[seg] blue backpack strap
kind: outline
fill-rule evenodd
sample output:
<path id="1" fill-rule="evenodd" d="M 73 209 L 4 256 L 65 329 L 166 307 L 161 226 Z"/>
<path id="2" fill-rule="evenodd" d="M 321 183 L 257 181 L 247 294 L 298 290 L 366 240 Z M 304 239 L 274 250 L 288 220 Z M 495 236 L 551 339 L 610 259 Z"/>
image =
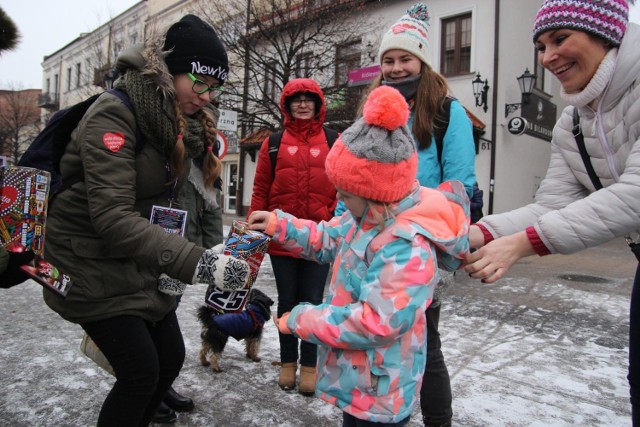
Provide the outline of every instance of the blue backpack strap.
<path id="1" fill-rule="evenodd" d="M 135 108 L 130 99 L 127 93 L 115 88 L 111 88 L 107 92 L 112 94 L 119 98 L 125 105 L 129 110 L 133 112 L 135 117 Z M 136 137 L 136 142 L 135 153 L 136 155 L 141 151 L 144 146 L 146 142 L 145 138 L 138 125 L 137 124 L 137 116 L 136 118 L 136 127 L 135 131 Z"/>
<path id="2" fill-rule="evenodd" d="M 65 115 L 65 126 L 59 126 L 54 143 L 53 149 L 54 153 L 54 168 L 59 175 L 59 164 L 69 142 L 71 133 L 77 126 L 89 108 L 102 94 L 96 94 L 84 101 L 69 108 L 73 112 L 73 116 Z M 113 88 L 107 91 L 120 99 L 127 108 L 135 114 L 135 109 L 127 93 L 117 89 Z M 54 196 L 58 193 L 66 189 L 83 180 L 83 176 L 78 176 L 65 179 L 64 182 L 60 182 L 60 188 L 51 195 Z M 140 130 L 136 119 L 136 140 L 135 153 L 136 155 L 141 151 L 144 146 L 146 141 L 143 134 Z"/>

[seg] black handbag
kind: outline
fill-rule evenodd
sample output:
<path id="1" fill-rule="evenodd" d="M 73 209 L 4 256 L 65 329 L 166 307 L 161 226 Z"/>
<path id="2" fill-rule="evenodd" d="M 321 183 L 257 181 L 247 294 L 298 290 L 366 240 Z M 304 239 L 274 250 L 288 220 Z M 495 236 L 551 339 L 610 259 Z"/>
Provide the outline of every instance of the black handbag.
<path id="1" fill-rule="evenodd" d="M 585 165 L 586 170 L 589 177 L 597 191 L 603 188 L 603 186 L 592 165 L 589 154 L 587 152 L 580 126 L 580 119 L 578 109 L 574 107 L 573 114 L 573 127 L 572 132 L 576 141 L 582 159 Z M 625 239 L 627 243 L 639 262 L 640 262 L 640 244 L 633 241 L 630 235 L 626 235 Z"/>

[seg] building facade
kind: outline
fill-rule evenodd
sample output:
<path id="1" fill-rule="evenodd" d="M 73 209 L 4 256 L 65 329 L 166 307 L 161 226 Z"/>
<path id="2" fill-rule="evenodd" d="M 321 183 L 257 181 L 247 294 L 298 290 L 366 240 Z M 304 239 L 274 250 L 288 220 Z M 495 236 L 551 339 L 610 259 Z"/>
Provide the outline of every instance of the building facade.
<path id="1" fill-rule="evenodd" d="M 543 0 L 429 0 L 428 4 L 431 18 L 429 35 L 432 66 L 447 78 L 453 95 L 466 107 L 475 125 L 477 150 L 476 167 L 479 186 L 485 193 L 485 213 L 499 213 L 530 203 L 546 171 L 549 159 L 551 130 L 564 105 L 559 98 L 560 84 L 537 64 L 531 36 L 534 17 Z M 290 77 L 304 76 L 316 79 L 327 94 L 327 123 L 340 131 L 354 120 L 361 92 L 377 73 L 379 41 L 384 33 L 416 0 L 381 0 L 377 1 L 315 0 L 303 2 L 287 0 L 287 14 L 281 14 L 271 30 L 285 33 L 289 29 L 286 23 L 300 18 L 296 11 L 301 4 L 323 11 L 349 7 L 351 12 L 340 15 L 339 27 L 350 31 L 348 41 L 343 39 L 329 50 L 315 51 L 312 46 L 286 71 L 277 62 L 261 68 L 261 75 L 254 78 L 249 58 L 230 56 L 233 73 L 226 85 L 237 92 L 221 99 L 223 139 L 228 149 L 223 162 L 224 212 L 245 215 L 250 205 L 258 148 L 270 131 L 279 128 L 276 121 L 258 123 L 243 113 L 266 107 L 268 103 L 252 104 L 248 95 L 260 90 L 261 99 L 268 98 L 276 105 L 282 86 L 275 77 L 285 73 Z M 43 65 L 43 91 L 40 104 L 46 113 L 70 105 L 87 96 L 89 91 L 97 92 L 108 86 L 109 68 L 121 50 L 138 41 L 152 28 L 164 28 L 185 13 L 202 11 L 208 3 L 197 0 L 149 0 L 140 2 L 92 32 L 83 35 L 45 58 Z M 245 0 L 234 5 L 239 22 L 237 41 L 249 35 L 257 20 L 274 19 L 276 5 L 284 4 L 273 0 Z M 536 75 L 531 95 L 522 96 L 517 77 Z M 251 33 L 255 49 L 270 49 L 271 40 L 259 40 Z M 229 22 L 212 23 L 219 31 L 229 31 Z M 320 62 L 319 58 L 327 59 L 332 65 L 313 68 L 311 64 Z M 474 81 L 478 84 L 479 97 L 474 96 Z"/>

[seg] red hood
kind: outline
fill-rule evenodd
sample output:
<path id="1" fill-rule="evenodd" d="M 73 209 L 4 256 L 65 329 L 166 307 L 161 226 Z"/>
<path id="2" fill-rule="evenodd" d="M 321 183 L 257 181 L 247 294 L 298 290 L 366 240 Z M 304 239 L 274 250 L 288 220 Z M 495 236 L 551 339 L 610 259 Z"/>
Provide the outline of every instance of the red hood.
<path id="1" fill-rule="evenodd" d="M 305 78 L 300 78 L 289 81 L 285 86 L 280 97 L 280 108 L 284 117 L 284 127 L 291 132 L 296 133 L 309 133 L 314 134 L 319 132 L 324 123 L 326 112 L 326 108 L 324 95 L 321 89 L 314 80 Z M 285 107 L 285 100 L 297 93 L 306 92 L 315 94 L 321 99 L 321 105 L 319 110 L 312 120 L 295 120 L 290 113 Z"/>

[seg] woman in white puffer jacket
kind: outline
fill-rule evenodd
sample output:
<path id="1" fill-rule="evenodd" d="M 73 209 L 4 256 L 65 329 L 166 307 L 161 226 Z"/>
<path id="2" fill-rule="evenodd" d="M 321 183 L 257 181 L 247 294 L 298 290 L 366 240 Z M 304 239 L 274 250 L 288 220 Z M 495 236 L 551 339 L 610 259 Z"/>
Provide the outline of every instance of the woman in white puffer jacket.
<path id="1" fill-rule="evenodd" d="M 481 248 L 467 257 L 465 269 L 473 277 L 491 283 L 501 278 L 516 261 L 529 255 L 567 254 L 598 245 L 640 229 L 640 59 L 640 26 L 628 23 L 628 4 L 626 0 L 546 0 L 536 16 L 533 39 L 537 49 L 539 63 L 558 78 L 562 86 L 562 97 L 570 106 L 564 110 L 553 131 L 552 149 L 549 168 L 532 204 L 502 214 L 486 216 L 470 229 L 470 247 Z M 631 301 L 629 378 L 634 426 L 640 426 L 640 330 L 640 268 L 636 272 Z M 597 192 L 588 175 L 572 131 L 574 108 L 579 111 L 582 134 L 592 165 L 604 188 Z M 628 262 L 637 262 L 630 253 Z"/>

